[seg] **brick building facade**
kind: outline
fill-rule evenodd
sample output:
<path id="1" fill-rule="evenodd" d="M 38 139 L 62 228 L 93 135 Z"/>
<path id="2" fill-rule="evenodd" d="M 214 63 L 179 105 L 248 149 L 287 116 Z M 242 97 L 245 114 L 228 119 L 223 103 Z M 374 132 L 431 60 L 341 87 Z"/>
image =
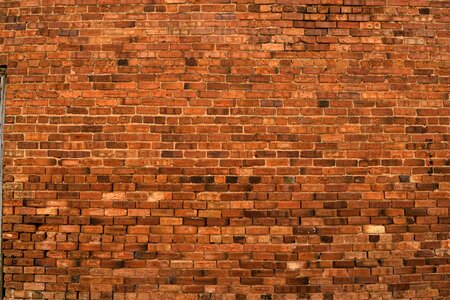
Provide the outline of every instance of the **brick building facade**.
<path id="1" fill-rule="evenodd" d="M 6 107 L 3 215 L 4 284 L 6 298 L 83 299 L 428 299 L 448 299 L 450 295 L 449 209 L 450 201 L 449 121 L 450 117 L 450 2 L 439 0 L 93 0 L 5 0 L 0 3 L 0 63 L 9 66 Z"/>

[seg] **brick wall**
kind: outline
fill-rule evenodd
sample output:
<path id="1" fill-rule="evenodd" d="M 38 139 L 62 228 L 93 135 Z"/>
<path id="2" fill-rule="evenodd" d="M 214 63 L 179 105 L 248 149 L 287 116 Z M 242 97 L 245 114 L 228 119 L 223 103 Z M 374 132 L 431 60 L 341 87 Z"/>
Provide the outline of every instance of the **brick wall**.
<path id="1" fill-rule="evenodd" d="M 437 0 L 166 0 L 14 0 L 0 3 L 0 64 L 8 64 L 3 233 L 5 288 L 7 298 L 82 299 L 329 299 L 445 299 L 450 296 L 449 208 L 450 202 L 449 120 L 450 116 L 450 2 Z"/>

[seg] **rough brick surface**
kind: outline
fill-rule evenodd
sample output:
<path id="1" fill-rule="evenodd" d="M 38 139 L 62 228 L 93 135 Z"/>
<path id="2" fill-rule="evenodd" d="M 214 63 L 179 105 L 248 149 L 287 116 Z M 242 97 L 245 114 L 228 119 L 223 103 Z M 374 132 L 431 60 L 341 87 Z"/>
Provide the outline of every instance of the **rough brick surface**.
<path id="1" fill-rule="evenodd" d="M 7 113 L 5 143 L 4 234 L 5 287 L 7 298 L 84 299 L 213 299 L 448 299 L 450 295 L 449 209 L 450 201 L 449 121 L 450 117 L 450 2 L 441 0 L 307 0 L 303 1 L 247 0 L 13 0 L 0 2 L 0 64 L 8 64 Z"/>

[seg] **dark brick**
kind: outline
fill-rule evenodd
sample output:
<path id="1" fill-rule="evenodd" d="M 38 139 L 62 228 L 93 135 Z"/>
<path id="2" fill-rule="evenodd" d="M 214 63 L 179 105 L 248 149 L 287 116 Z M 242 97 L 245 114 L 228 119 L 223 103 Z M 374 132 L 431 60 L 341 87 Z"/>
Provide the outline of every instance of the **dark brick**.
<path id="1" fill-rule="evenodd" d="M 128 59 L 118 59 L 117 61 L 117 65 L 120 66 L 128 66 L 129 64 L 129 63 Z"/>
<path id="2" fill-rule="evenodd" d="M 194 58 L 186 58 L 185 61 L 186 65 L 189 66 L 197 66 L 198 64 L 197 60 Z"/>
<path id="3" fill-rule="evenodd" d="M 329 101 L 327 100 L 319 100 L 318 103 L 318 107 L 324 107 L 322 108 L 329 107 Z"/>
<path id="4" fill-rule="evenodd" d="M 333 241 L 333 237 L 331 236 L 320 236 L 320 239 L 321 243 L 332 243 Z"/>
<path id="5" fill-rule="evenodd" d="M 406 175 L 400 175 L 399 177 L 399 181 L 402 182 L 410 182 L 410 176 Z"/>
<path id="6" fill-rule="evenodd" d="M 249 179 L 249 183 L 252 184 L 257 184 L 261 182 L 261 177 L 259 176 L 250 176 Z"/>
<path id="7" fill-rule="evenodd" d="M 417 183 L 416 185 L 418 190 L 421 191 L 433 191 L 439 188 L 439 184 L 437 183 Z"/>
<path id="8" fill-rule="evenodd" d="M 226 179 L 226 183 L 237 183 L 238 180 L 238 176 L 227 176 Z"/>
<path id="9" fill-rule="evenodd" d="M 380 236 L 378 235 L 369 235 L 369 242 L 373 242 L 375 243 L 380 241 Z"/>

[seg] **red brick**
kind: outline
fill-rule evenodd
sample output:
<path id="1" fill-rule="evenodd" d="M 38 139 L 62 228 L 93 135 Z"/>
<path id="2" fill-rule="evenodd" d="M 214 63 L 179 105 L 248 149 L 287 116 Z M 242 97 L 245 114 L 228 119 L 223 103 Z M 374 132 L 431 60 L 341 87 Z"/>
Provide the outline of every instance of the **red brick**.
<path id="1" fill-rule="evenodd" d="M 446 1 L 360 0 L 283 1 L 278 3 L 263 0 L 235 3 L 229 0 L 152 2 L 126 1 L 118 6 L 84 0 L 55 3 L 25 0 L 0 8 L 3 19 L 0 65 L 9 66 L 6 96 L 3 240 L 5 292 L 8 298 L 82 299 L 86 298 L 169 299 L 176 297 L 185 299 L 366 298 L 436 299 L 450 296 L 446 282 L 449 221 L 448 104 L 448 65 L 442 53 L 449 21 Z"/>

